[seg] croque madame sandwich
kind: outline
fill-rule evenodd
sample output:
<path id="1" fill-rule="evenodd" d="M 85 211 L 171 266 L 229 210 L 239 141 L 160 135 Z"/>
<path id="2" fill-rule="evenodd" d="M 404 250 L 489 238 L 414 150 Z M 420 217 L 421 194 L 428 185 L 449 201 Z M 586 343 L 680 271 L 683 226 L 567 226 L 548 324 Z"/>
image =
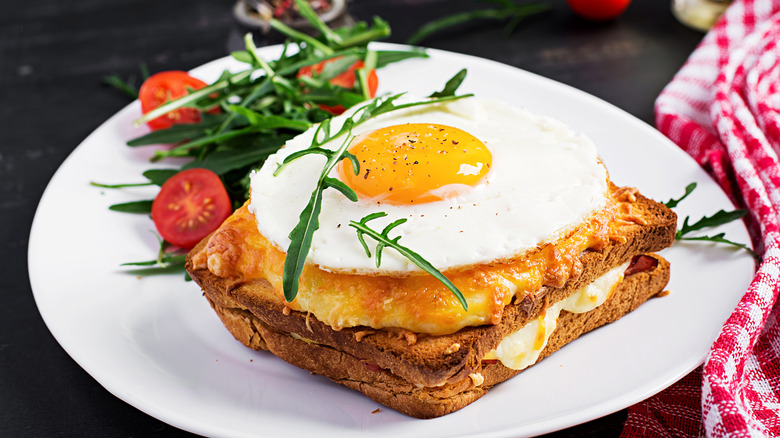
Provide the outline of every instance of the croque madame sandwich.
<path id="1" fill-rule="evenodd" d="M 187 268 L 228 330 L 243 344 L 257 350 L 267 350 L 290 363 L 357 390 L 378 402 L 415 417 L 428 418 L 445 415 L 472 403 L 493 386 L 519 373 L 584 333 L 620 318 L 663 290 L 669 279 L 669 263 L 655 253 L 673 243 L 677 217 L 668 208 L 639 194 L 636 189 L 613 186 L 592 142 L 559 122 L 495 101 L 469 97 L 397 109 L 362 121 L 359 110 L 335 118 L 326 129 L 312 129 L 290 141 L 252 176 L 250 200 L 188 254 Z M 285 270 L 287 251 L 301 239 L 293 229 L 319 193 L 322 200 L 317 223 L 300 275 L 291 280 Z M 324 175 L 328 153 L 346 147 L 359 166 L 352 166 L 349 154 Z M 324 141 L 346 122 L 354 125 L 329 141 Z M 299 281 L 292 300 L 288 289 L 293 279 Z M 323 143 L 317 153 L 295 154 Z M 357 200 L 344 194 L 352 190 Z"/>

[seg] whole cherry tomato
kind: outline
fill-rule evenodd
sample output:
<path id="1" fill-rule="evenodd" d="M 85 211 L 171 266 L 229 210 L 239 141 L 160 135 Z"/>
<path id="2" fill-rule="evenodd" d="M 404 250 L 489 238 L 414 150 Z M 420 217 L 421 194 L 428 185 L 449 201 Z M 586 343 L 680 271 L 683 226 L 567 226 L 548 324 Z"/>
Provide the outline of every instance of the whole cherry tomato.
<path id="1" fill-rule="evenodd" d="M 586 19 L 593 21 L 606 21 L 614 19 L 622 14 L 629 5 L 631 0 L 567 0 L 568 6 L 578 15 Z"/>
<path id="2" fill-rule="evenodd" d="M 187 94 L 192 90 L 196 90 L 205 87 L 207 84 L 183 71 L 164 71 L 153 75 L 146 79 L 140 88 L 139 93 L 143 115 L 163 104 L 181 97 Z M 194 108 L 179 108 L 147 122 L 148 126 L 154 130 L 170 128 L 173 124 L 196 123 L 201 121 L 201 112 Z M 220 108 L 216 108 L 217 113 Z"/>

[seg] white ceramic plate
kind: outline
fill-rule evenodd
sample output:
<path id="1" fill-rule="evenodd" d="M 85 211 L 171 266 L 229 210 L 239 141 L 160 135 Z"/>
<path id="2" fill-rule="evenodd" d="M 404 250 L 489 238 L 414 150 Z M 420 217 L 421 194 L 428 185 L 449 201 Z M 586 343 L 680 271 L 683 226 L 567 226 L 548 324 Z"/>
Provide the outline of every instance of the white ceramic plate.
<path id="1" fill-rule="evenodd" d="M 387 408 L 371 413 L 380 405 L 358 393 L 287 364 L 271 355 L 247 349 L 232 338 L 209 307 L 197 286 L 178 275 L 137 278 L 120 268 L 121 263 L 152 258 L 156 248 L 152 222 L 145 217 L 108 211 L 109 204 L 153 197 L 147 189 L 103 190 L 89 186 L 90 181 L 114 183 L 140 181 L 154 147 L 128 148 L 124 142 L 147 131 L 130 124 L 141 113 L 136 102 L 109 119 L 74 151 L 53 177 L 40 202 L 29 241 L 29 273 L 37 305 L 49 329 L 72 358 L 113 394 L 144 412 L 177 427 L 208 436 L 283 436 L 393 437 L 516 436 L 540 434 L 584 422 L 620 410 L 667 387 L 701 363 L 720 328 L 752 278 L 753 260 L 744 252 L 707 244 L 678 244 L 663 253 L 672 263 L 671 295 L 650 301 L 619 321 L 580 338 L 546 360 L 491 390 L 484 398 L 453 414 L 433 420 L 416 420 Z M 720 189 L 690 158 L 651 127 L 603 101 L 569 87 L 502 64 L 463 55 L 431 50 L 429 60 L 408 60 L 380 71 L 381 91 L 408 91 L 422 96 L 441 89 L 445 81 L 464 66 L 470 71 L 460 91 L 503 100 L 559 119 L 593 137 L 615 183 L 639 187 L 644 194 L 662 200 L 680 196 L 688 182 L 697 181 L 700 187 L 677 209 L 678 215 L 698 217 L 732 207 Z M 210 81 L 225 68 L 237 65 L 223 58 L 194 70 L 195 75 Z M 719 228 L 735 241 L 750 241 L 741 222 Z M 261 50 L 271 60 L 278 47 Z"/>

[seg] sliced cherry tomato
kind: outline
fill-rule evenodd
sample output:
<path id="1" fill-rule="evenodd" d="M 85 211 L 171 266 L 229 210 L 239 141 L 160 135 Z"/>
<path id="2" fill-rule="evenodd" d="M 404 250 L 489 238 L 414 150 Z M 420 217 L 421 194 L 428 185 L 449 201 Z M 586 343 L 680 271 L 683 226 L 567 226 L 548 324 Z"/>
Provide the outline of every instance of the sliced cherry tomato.
<path id="1" fill-rule="evenodd" d="M 153 201 L 152 210 L 152 218 L 159 233 L 164 239 L 172 244 L 185 249 L 190 249 L 206 236 L 218 228 L 223 221 L 231 214 L 232 209 L 230 199 L 224 186 L 218 175 L 208 169 L 194 168 L 177 173 L 163 184 L 159 193 Z"/>
<path id="2" fill-rule="evenodd" d="M 364 61 L 358 60 L 341 73 L 329 80 L 330 84 L 344 88 L 354 90 L 357 86 L 357 79 L 355 71 L 364 67 Z M 298 77 L 311 77 L 316 74 L 320 74 L 326 65 L 340 59 L 340 57 L 335 57 L 312 65 L 303 67 L 298 72 Z M 378 79 L 375 69 L 371 69 L 368 73 L 367 78 L 368 89 L 370 97 L 375 97 L 378 86 Z M 320 105 L 321 108 L 335 115 L 343 113 L 346 109 L 341 105 L 330 106 L 326 105 Z"/>
<path id="3" fill-rule="evenodd" d="M 594 21 L 606 21 L 614 19 L 622 14 L 629 5 L 631 0 L 567 0 L 568 6 L 578 15 L 586 19 Z"/>
<path id="4" fill-rule="evenodd" d="M 207 84 L 183 71 L 164 71 L 153 75 L 146 79 L 140 88 L 139 93 L 143 115 L 165 103 L 188 94 L 191 90 L 195 90 L 205 87 Z M 180 108 L 147 122 L 148 126 L 154 130 L 170 128 L 174 124 L 196 123 L 201 121 L 201 112 L 193 108 Z M 208 112 L 218 112 L 220 108 L 216 108 Z"/>

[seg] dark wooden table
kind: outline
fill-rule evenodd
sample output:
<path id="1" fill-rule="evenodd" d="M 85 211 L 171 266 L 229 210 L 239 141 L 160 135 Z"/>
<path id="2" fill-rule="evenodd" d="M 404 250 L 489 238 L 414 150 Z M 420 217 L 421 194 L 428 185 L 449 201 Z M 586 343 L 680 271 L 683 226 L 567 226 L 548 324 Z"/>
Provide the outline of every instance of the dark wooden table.
<path id="1" fill-rule="evenodd" d="M 183 436 L 188 434 L 151 417 L 111 395 L 76 364 L 50 335 L 36 308 L 27 273 L 27 242 L 36 205 L 51 176 L 73 149 L 97 126 L 129 102 L 121 93 L 101 85 L 102 77 L 115 73 L 123 77 L 138 76 L 140 63 L 145 63 L 152 72 L 171 69 L 189 69 L 240 48 L 242 31 L 232 15 L 233 0 L 81 0 L 73 3 L 54 0 L 4 0 L 0 6 L 0 249 L 0 436 L 15 437 L 65 436 Z M 588 23 L 574 16 L 562 0 L 554 0 L 552 11 L 525 21 L 509 36 L 494 22 L 473 23 L 439 34 L 423 43 L 431 47 L 484 57 L 525 69 L 589 92 L 652 124 L 654 99 L 701 39 L 702 35 L 679 24 L 671 15 L 667 0 L 636 0 L 619 20 L 604 24 Z M 353 0 L 349 6 L 351 15 L 364 21 L 378 14 L 390 23 L 394 32 L 389 41 L 402 43 L 422 24 L 441 15 L 482 5 L 472 0 Z M 625 410 L 573 428 L 557 432 L 553 436 L 618 436 L 626 416 Z"/>

